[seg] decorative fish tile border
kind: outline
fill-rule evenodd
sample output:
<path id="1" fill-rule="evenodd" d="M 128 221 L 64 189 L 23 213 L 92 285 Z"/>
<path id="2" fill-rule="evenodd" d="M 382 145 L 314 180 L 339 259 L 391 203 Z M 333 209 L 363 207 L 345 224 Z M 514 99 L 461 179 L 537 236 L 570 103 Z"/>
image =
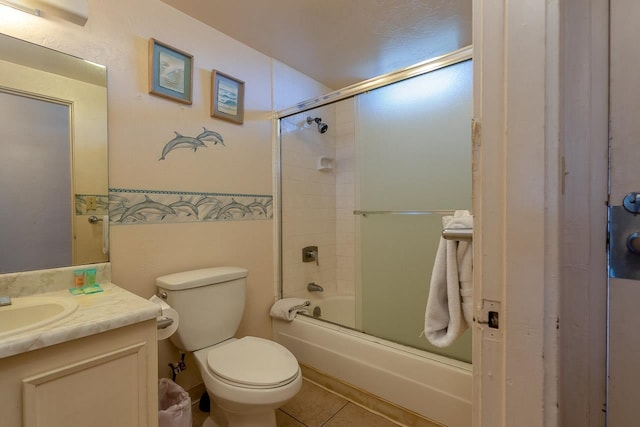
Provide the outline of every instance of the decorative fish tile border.
<path id="1" fill-rule="evenodd" d="M 98 216 L 107 215 L 108 211 L 109 199 L 108 195 L 82 194 L 75 194 L 75 215 L 94 215 Z M 96 198 L 96 209 L 88 210 L 86 203 L 86 196 L 92 196 Z"/>
<path id="2" fill-rule="evenodd" d="M 116 189 L 111 188 L 109 192 L 109 206 L 110 224 L 114 225 L 129 224 L 149 224 L 221 221 L 256 220 L 273 219 L 273 195 L 267 195 L 184 192 L 148 190 Z"/>

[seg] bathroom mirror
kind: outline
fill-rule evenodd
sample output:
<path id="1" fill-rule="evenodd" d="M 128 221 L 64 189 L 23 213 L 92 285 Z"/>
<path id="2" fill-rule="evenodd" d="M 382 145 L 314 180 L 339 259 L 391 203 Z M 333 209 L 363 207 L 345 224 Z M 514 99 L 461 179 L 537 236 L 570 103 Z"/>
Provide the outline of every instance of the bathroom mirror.
<path id="1" fill-rule="evenodd" d="M 0 33 L 0 181 L 0 274 L 108 261 L 108 248 L 104 247 L 103 226 L 108 204 L 107 127 L 107 90 L 106 67 L 12 37 Z"/>

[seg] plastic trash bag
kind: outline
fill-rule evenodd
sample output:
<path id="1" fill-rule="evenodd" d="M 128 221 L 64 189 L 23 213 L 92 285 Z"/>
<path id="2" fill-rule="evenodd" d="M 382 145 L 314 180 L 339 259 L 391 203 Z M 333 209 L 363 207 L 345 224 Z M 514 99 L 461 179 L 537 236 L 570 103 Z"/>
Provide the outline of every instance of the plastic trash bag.
<path id="1" fill-rule="evenodd" d="M 168 378 L 160 378 L 159 383 L 158 397 L 159 399 L 158 410 L 159 427 L 192 427 L 191 402 L 189 394 L 180 386 Z"/>

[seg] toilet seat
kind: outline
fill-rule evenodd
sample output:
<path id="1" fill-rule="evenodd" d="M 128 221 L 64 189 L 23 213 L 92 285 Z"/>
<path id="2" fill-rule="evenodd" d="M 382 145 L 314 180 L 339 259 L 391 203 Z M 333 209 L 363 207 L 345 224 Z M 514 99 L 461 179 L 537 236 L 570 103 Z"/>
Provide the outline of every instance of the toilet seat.
<path id="1" fill-rule="evenodd" d="M 255 337 L 245 337 L 211 349 L 207 355 L 207 365 L 210 372 L 224 382 L 240 387 L 265 389 L 274 388 L 285 385 L 295 380 L 299 373 L 299 366 L 295 357 L 285 348 L 279 344 L 269 340 Z"/>

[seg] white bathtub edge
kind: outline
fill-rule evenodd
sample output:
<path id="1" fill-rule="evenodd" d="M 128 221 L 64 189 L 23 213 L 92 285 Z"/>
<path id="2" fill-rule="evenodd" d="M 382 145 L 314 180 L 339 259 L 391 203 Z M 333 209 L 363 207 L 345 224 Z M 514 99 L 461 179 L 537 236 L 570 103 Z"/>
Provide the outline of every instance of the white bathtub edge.
<path id="1" fill-rule="evenodd" d="M 300 362 L 428 418 L 451 427 L 468 427 L 471 423 L 472 378 L 471 365 L 433 355 L 426 357 L 419 355 L 420 351 L 406 352 L 391 345 L 382 345 L 369 338 L 363 338 L 356 332 L 345 333 L 344 328 L 313 319 L 298 318 L 292 322 L 273 321 L 273 338 L 292 352 Z"/>

